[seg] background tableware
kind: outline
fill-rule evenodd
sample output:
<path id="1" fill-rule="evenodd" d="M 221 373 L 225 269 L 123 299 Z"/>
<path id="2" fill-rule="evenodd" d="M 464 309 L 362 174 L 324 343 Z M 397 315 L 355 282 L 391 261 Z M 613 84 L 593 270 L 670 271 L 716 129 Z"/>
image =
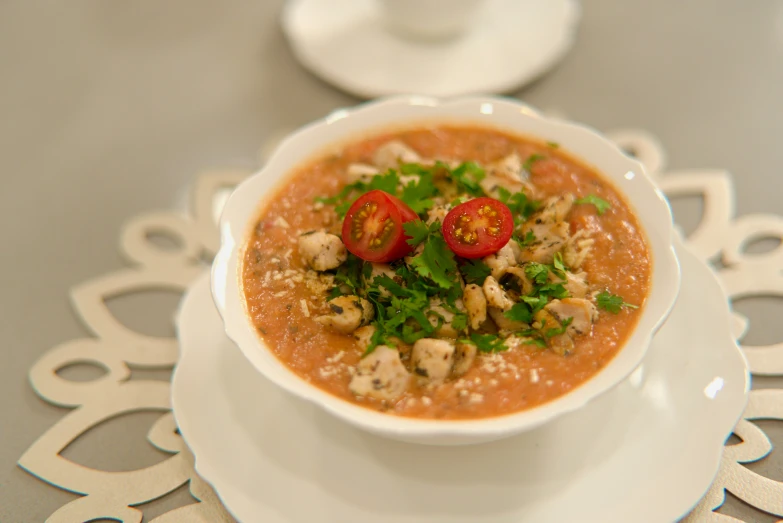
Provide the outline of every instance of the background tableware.
<path id="1" fill-rule="evenodd" d="M 472 22 L 476 23 L 476 17 L 481 7 L 486 4 L 486 0 L 377 0 L 381 5 L 381 11 L 385 24 L 404 37 L 410 37 L 425 40 L 440 40 L 458 36 L 466 31 Z"/>

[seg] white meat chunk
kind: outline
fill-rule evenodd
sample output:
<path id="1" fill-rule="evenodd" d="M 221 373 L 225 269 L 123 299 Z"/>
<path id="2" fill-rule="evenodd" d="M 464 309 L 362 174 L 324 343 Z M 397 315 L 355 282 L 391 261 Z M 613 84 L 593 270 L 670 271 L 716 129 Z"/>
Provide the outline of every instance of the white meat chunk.
<path id="1" fill-rule="evenodd" d="M 563 333 L 546 336 L 547 346 L 559 355 L 568 355 L 574 348 L 573 338 L 566 332 Z M 562 327 L 559 321 L 546 308 L 537 312 L 534 317 L 536 321 L 535 327 L 545 334 L 554 329 L 559 329 Z"/>
<path id="2" fill-rule="evenodd" d="M 392 140 L 380 146 L 375 152 L 373 156 L 373 163 L 381 170 L 385 170 L 391 168 L 397 169 L 400 164 L 413 163 L 421 163 L 421 156 L 409 146 L 398 140 Z"/>
<path id="3" fill-rule="evenodd" d="M 298 243 L 300 255 L 311 268 L 317 271 L 324 271 L 337 268 L 340 265 L 347 259 L 347 251 L 341 239 L 336 235 L 320 231 L 312 231 L 301 234 L 299 238 Z"/>
<path id="4" fill-rule="evenodd" d="M 482 262 L 490 268 L 492 276 L 498 280 L 503 276 L 508 268 L 517 265 L 517 259 L 514 250 L 509 244 L 517 242 L 511 240 L 498 251 L 483 258 Z"/>
<path id="5" fill-rule="evenodd" d="M 377 167 L 371 165 L 360 163 L 353 163 L 348 166 L 344 177 L 347 183 L 353 183 L 358 181 L 369 182 L 371 178 L 380 173 Z"/>
<path id="6" fill-rule="evenodd" d="M 427 338 L 423 338 L 415 342 L 411 353 L 411 366 L 413 374 L 431 383 L 440 383 L 446 380 L 451 373 L 454 362 L 454 357 L 456 348 L 454 342 L 448 340 Z"/>
<path id="7" fill-rule="evenodd" d="M 463 292 L 463 301 L 467 311 L 472 329 L 477 330 L 487 318 L 487 300 L 481 287 L 475 284 L 467 284 Z"/>
<path id="8" fill-rule="evenodd" d="M 505 274 L 513 277 L 520 289 L 522 295 L 530 295 L 534 289 L 533 282 L 528 277 L 525 271 L 525 267 L 520 266 L 508 268 Z"/>
<path id="9" fill-rule="evenodd" d="M 488 174 L 515 181 L 527 181 L 528 175 L 523 168 L 523 163 L 521 157 L 515 152 L 487 165 L 487 170 Z"/>
<path id="10" fill-rule="evenodd" d="M 445 205 L 439 205 L 431 208 L 427 213 L 427 217 L 426 224 L 430 225 L 436 221 L 438 221 L 442 223 L 445 217 L 448 213 L 448 210 Z"/>
<path id="11" fill-rule="evenodd" d="M 590 254 L 595 240 L 588 237 L 588 232 L 584 229 L 580 229 L 573 235 L 569 239 L 566 243 L 563 249 L 563 258 L 565 263 L 572 268 L 580 268 Z"/>
<path id="12" fill-rule="evenodd" d="M 500 176 L 493 174 L 488 174 L 478 183 L 487 195 L 498 198 L 499 194 L 499 188 L 503 188 L 512 193 L 528 191 L 528 186 L 518 179 L 514 180 L 504 176 Z"/>
<path id="13" fill-rule="evenodd" d="M 393 400 L 403 394 L 406 390 L 410 381 L 410 375 L 402 362 L 398 351 L 385 345 L 379 345 L 368 355 L 360 360 L 355 373 L 349 385 L 350 389 L 355 395 L 383 400 Z"/>
<path id="14" fill-rule="evenodd" d="M 367 325 L 356 329 L 353 333 L 353 337 L 358 343 L 362 350 L 366 349 L 369 345 L 372 337 L 375 333 L 376 329 L 374 325 Z"/>
<path id="15" fill-rule="evenodd" d="M 545 306 L 546 311 L 553 315 L 561 324 L 571 317 L 571 322 L 566 329 L 566 333 L 573 337 L 580 335 L 589 333 L 591 331 L 593 322 L 597 319 L 598 312 L 594 304 L 589 300 L 578 298 L 565 298 L 561 300 L 554 299 Z"/>
<path id="16" fill-rule="evenodd" d="M 586 298 L 588 290 L 588 285 L 586 281 L 586 273 L 584 272 L 575 273 L 568 271 L 566 273 L 566 279 L 563 285 L 566 290 L 572 298 Z M 563 281 L 558 278 L 557 277 L 558 282 Z"/>
<path id="17" fill-rule="evenodd" d="M 427 315 L 428 320 L 433 327 L 436 327 L 435 335 L 439 337 L 456 338 L 461 334 L 453 326 L 454 313 L 443 306 L 443 302 L 436 298 L 430 301 L 430 311 Z M 461 311 L 466 310 L 461 299 L 455 300 L 455 307 Z M 440 327 L 437 326 L 440 322 Z"/>
<path id="18" fill-rule="evenodd" d="M 488 305 L 506 311 L 513 307 L 514 303 L 508 296 L 506 292 L 501 288 L 498 282 L 494 277 L 490 275 L 485 280 L 483 287 L 483 291 Z"/>
<path id="19" fill-rule="evenodd" d="M 545 264 L 551 264 L 554 259 L 554 255 L 565 246 L 569 238 L 569 225 L 567 222 L 545 223 L 536 223 L 537 219 L 533 219 L 523 226 L 522 232 L 523 238 L 530 230 L 536 238 L 532 243 L 521 250 L 520 256 L 520 260 L 524 262 L 532 261 Z"/>
<path id="20" fill-rule="evenodd" d="M 475 361 L 477 353 L 477 347 L 472 343 L 466 343 L 458 342 L 456 346 L 454 357 L 454 361 L 451 375 L 456 378 L 461 376 L 468 372 Z"/>
<path id="21" fill-rule="evenodd" d="M 525 323 L 513 320 L 506 317 L 503 310 L 493 307 L 488 307 L 488 314 L 498 328 L 501 334 L 527 329 L 529 325 Z"/>
<path id="22" fill-rule="evenodd" d="M 328 306 L 332 312 L 331 314 L 318 317 L 314 320 L 336 332 L 346 334 L 350 334 L 360 327 L 369 324 L 372 320 L 375 313 L 374 308 L 369 301 L 354 295 L 336 297 L 328 302 Z"/>
<path id="23" fill-rule="evenodd" d="M 536 217 L 547 223 L 561 222 L 565 221 L 573 206 L 576 198 L 572 193 L 566 193 L 561 195 L 548 198 L 544 203 L 544 206 L 536 213 Z"/>

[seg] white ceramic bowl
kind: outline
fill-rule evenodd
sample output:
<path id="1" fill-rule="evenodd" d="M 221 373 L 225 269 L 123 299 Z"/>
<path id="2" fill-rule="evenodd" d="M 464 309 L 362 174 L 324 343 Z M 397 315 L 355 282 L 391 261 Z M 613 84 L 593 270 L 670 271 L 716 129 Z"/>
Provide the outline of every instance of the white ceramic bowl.
<path id="1" fill-rule="evenodd" d="M 362 105 L 352 109 L 340 110 L 295 132 L 281 143 L 262 170 L 239 185 L 227 202 L 220 220 L 221 247 L 213 263 L 211 284 L 213 297 L 224 322 L 226 333 L 239 347 L 251 364 L 269 380 L 294 395 L 312 402 L 352 425 L 379 435 L 403 441 L 439 445 L 470 444 L 495 440 L 537 427 L 557 417 L 581 408 L 594 398 L 622 382 L 642 361 L 654 334 L 666 318 L 676 299 L 680 282 L 679 265 L 672 245 L 673 231 L 671 212 L 665 197 L 646 174 L 641 164 L 622 153 L 618 147 L 595 131 L 583 126 L 544 117 L 518 101 L 502 98 L 464 98 L 441 101 L 429 97 L 392 97 Z M 241 287 L 241 268 L 242 252 L 264 198 L 287 179 L 292 170 L 329 146 L 391 127 L 434 123 L 478 124 L 559 143 L 563 149 L 595 167 L 623 193 L 635 211 L 646 233 L 653 262 L 651 291 L 636 328 L 624 346 L 609 364 L 588 381 L 562 397 L 528 410 L 504 416 L 475 420 L 451 421 L 404 418 L 372 411 L 342 400 L 301 379 L 274 356 L 258 336 L 247 314 Z"/>

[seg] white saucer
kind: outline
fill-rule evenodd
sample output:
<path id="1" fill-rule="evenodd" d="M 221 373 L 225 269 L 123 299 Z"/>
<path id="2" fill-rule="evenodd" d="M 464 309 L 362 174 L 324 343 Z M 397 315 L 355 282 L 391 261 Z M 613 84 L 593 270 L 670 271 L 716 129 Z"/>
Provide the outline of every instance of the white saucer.
<path id="1" fill-rule="evenodd" d="M 288 0 L 282 16 L 282 26 L 296 57 L 309 70 L 329 83 L 360 97 L 371 98 L 395 94 L 418 94 L 445 97 L 466 94 L 480 94 L 507 93 L 535 79 L 559 62 L 572 45 L 580 12 L 578 3 L 574 0 L 486 0 L 485 8 L 467 33 L 452 41 L 433 43 L 424 43 L 399 37 L 386 29 L 375 0 Z"/>
<path id="2" fill-rule="evenodd" d="M 671 316 L 656 337 L 642 366 L 623 384 L 581 410 L 531 432 L 494 443 L 464 447 L 431 447 L 400 443 L 370 435 L 333 418 L 316 407 L 289 396 L 261 377 L 223 333 L 221 320 L 212 303 L 207 273 L 188 291 L 177 318 L 181 355 L 172 382 L 172 403 L 179 429 L 195 456 L 197 471 L 214 486 L 228 509 L 242 522 L 310 521 L 395 523 L 400 522 L 576 522 L 671 522 L 686 513 L 703 495 L 716 473 L 724 443 L 745 407 L 750 382 L 746 362 L 731 335 L 728 302 L 710 269 L 680 245 L 676 247 L 682 264 L 683 289 Z"/>

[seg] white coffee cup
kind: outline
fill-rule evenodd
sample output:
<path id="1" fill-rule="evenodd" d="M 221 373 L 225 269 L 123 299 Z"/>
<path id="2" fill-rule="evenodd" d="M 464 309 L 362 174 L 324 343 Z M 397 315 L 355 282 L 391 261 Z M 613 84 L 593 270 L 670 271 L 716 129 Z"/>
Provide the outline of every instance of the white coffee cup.
<path id="1" fill-rule="evenodd" d="M 442 40 L 454 38 L 465 32 L 475 20 L 481 6 L 486 0 L 378 0 L 381 4 L 381 12 L 389 28 L 404 37 L 426 40 Z"/>

